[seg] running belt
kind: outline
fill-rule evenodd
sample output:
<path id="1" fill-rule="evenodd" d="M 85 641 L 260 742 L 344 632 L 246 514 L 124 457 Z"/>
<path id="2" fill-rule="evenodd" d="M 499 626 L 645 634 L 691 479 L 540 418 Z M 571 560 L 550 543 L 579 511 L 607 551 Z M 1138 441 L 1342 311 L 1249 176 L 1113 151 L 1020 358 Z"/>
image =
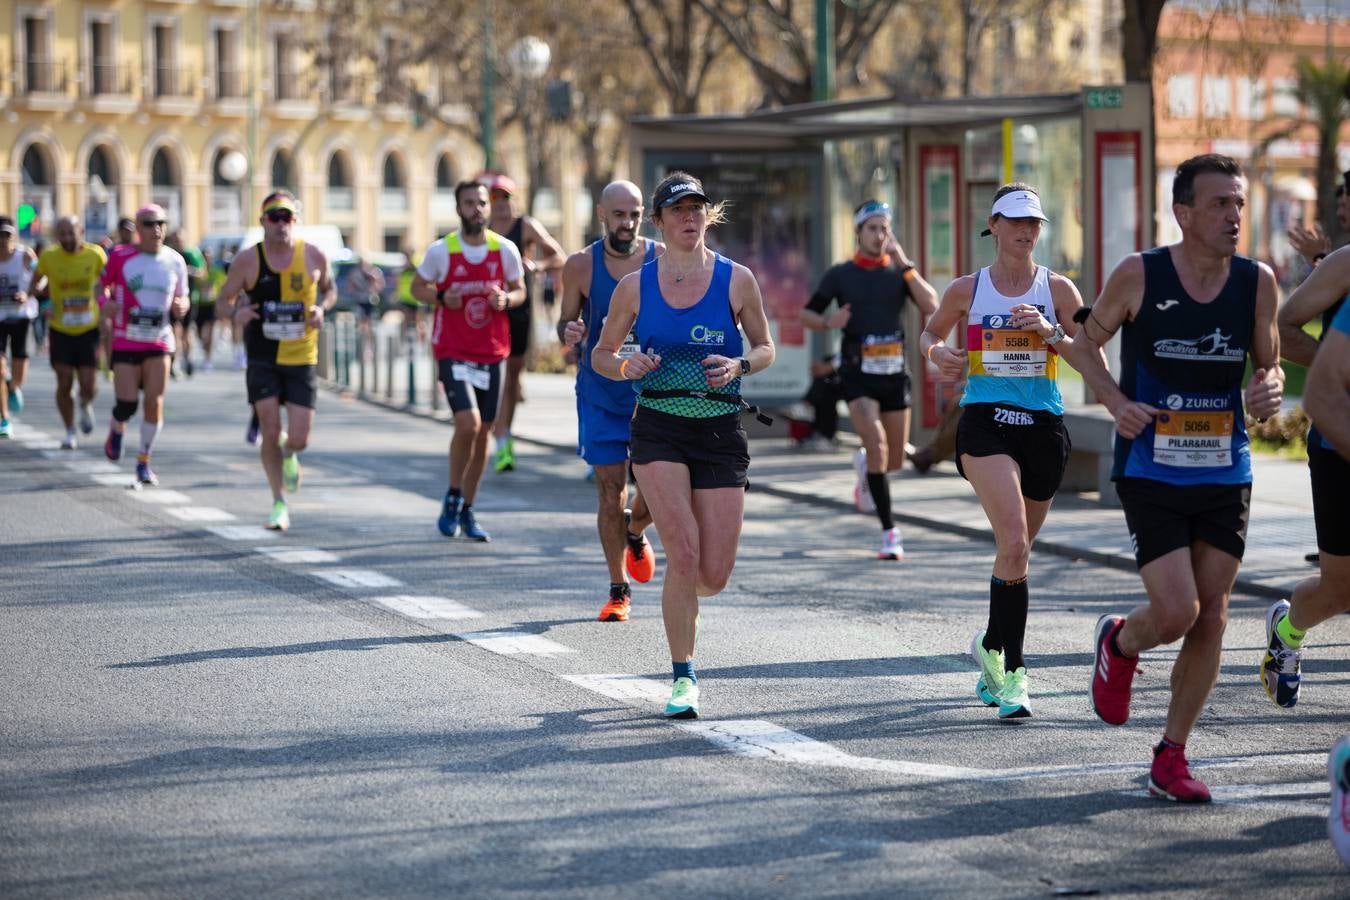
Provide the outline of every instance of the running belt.
<path id="1" fill-rule="evenodd" d="M 749 403 L 741 395 L 698 390 L 683 389 L 655 390 L 644 389 L 639 392 L 639 396 L 655 400 L 663 399 L 690 398 L 723 403 L 736 407 L 739 413 L 752 413 L 762 424 L 769 426 L 773 424 L 774 419 L 761 411 L 760 407 Z"/>

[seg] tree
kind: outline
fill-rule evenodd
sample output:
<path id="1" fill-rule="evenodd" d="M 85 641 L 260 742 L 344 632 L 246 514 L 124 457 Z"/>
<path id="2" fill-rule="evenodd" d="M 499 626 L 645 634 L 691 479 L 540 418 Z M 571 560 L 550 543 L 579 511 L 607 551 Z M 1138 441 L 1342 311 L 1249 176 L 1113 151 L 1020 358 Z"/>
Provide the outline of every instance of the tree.
<path id="1" fill-rule="evenodd" d="M 1122 24 L 1122 57 L 1125 81 L 1151 82 L 1158 45 L 1158 30 L 1167 0 L 1122 0 L 1123 13 Z M 1189 4 L 1210 25 L 1227 16 L 1236 17 L 1240 24 L 1244 24 L 1253 0 L 1214 0 L 1210 4 Z M 1262 0 L 1263 11 L 1271 17 L 1295 10 L 1298 6 L 1298 0 Z"/>
<path id="2" fill-rule="evenodd" d="M 672 114 L 698 113 L 699 100 L 714 64 L 722 57 L 728 42 L 714 25 L 703 4 L 697 0 L 622 0 L 629 13 L 629 22 L 648 57 L 654 77 L 665 94 Z"/>

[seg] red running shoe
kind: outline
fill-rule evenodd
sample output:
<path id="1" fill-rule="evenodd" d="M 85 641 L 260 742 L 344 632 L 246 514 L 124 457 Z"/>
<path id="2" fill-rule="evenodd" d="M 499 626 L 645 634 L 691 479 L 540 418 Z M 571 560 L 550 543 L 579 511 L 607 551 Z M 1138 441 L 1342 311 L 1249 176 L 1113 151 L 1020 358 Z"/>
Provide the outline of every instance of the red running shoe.
<path id="1" fill-rule="evenodd" d="M 626 570 L 630 578 L 640 583 L 647 583 L 653 577 L 655 569 L 655 551 L 643 533 L 634 534 L 628 529 L 632 519 L 631 510 L 625 509 L 625 531 L 626 545 L 624 557 Z"/>
<path id="2" fill-rule="evenodd" d="M 1120 632 L 1125 620 L 1123 616 L 1105 615 L 1098 620 L 1095 636 L 1095 658 L 1091 681 L 1090 693 L 1094 712 L 1105 722 L 1112 725 L 1121 725 L 1128 721 L 1132 682 L 1137 666 L 1137 659 L 1119 655 L 1111 649 L 1112 639 Z"/>
<path id="3" fill-rule="evenodd" d="M 618 596 L 611 596 L 602 608 L 598 617 L 600 622 L 626 622 L 629 618 L 631 603 L 627 594 Z"/>
<path id="4" fill-rule="evenodd" d="M 1184 747 L 1161 743 L 1155 750 L 1148 787 L 1150 795 L 1182 803 L 1206 803 L 1211 801 L 1211 794 L 1206 785 L 1191 775 L 1184 753 Z"/>

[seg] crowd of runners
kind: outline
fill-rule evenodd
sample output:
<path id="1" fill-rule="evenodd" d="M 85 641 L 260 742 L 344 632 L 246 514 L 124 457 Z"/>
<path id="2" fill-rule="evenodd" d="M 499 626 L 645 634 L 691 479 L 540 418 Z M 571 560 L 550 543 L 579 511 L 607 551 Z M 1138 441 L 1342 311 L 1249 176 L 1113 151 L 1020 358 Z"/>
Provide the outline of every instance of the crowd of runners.
<path id="1" fill-rule="evenodd" d="M 1217 678 L 1230 596 L 1245 549 L 1253 477 L 1246 419 L 1264 420 L 1282 409 L 1285 359 L 1310 367 L 1304 405 L 1316 425 L 1307 442 L 1320 568 L 1266 614 L 1267 648 L 1252 670 L 1274 704 L 1292 708 L 1299 698 L 1302 652 L 1310 630 L 1350 607 L 1350 278 L 1350 248 L 1315 254 L 1313 274 L 1282 303 L 1271 268 L 1237 253 L 1246 199 L 1242 170 L 1232 158 L 1204 154 L 1178 166 L 1171 192 L 1181 241 L 1125 257 L 1089 307 L 1071 280 L 1035 262 L 1045 215 L 1034 185 L 1009 183 L 997 191 L 987 221 L 995 262 L 953 281 L 939 297 L 894 236 L 891 206 L 869 199 L 855 209 L 856 253 L 826 271 L 800 316 L 806 328 L 839 332 L 838 387 L 860 440 L 854 501 L 879 520 L 881 561 L 904 560 L 887 478 L 904 464 L 912 384 L 906 354 L 912 344 L 942 380 L 964 383 L 955 435 L 955 463 L 981 502 L 995 537 L 987 619 L 971 638 L 975 698 L 1004 722 L 1034 715 L 1027 651 L 1030 551 L 1059 489 L 1072 445 L 1057 381 L 1062 365 L 1073 366 L 1116 421 L 1114 478 L 1146 599 L 1127 614 L 1103 616 L 1096 627 L 1088 696 L 1099 719 L 1120 726 L 1131 715 L 1131 682 L 1141 653 L 1179 640 L 1164 728 L 1152 752 L 1149 792 L 1177 802 L 1208 802 L 1210 789 L 1189 770 L 1185 747 Z M 630 619 L 633 582 L 661 581 L 661 609 L 673 668 L 667 717 L 697 718 L 700 704 L 695 658 L 700 600 L 725 588 L 736 559 L 751 465 L 741 384 L 774 364 L 775 348 L 755 272 L 708 247 L 707 235 L 728 213 L 693 174 L 672 171 L 646 197 L 636 184 L 616 180 L 595 199 L 601 237 L 569 256 L 537 221 L 514 211 L 515 184 L 499 174 L 455 186 L 459 227 L 425 249 L 412 280 L 411 295 L 431 312 L 430 347 L 453 420 L 438 528 L 445 537 L 489 542 L 474 505 L 486 468 L 509 473 L 517 464 L 511 432 L 528 340 L 531 280 L 542 271 L 561 286 L 557 337 L 575 358 L 579 454 L 594 471 L 599 547 L 610 576 L 597 618 L 612 623 Z M 0 222 L 0 437 L 22 410 L 29 328 L 40 316 L 47 324 L 66 448 L 93 430 L 101 334 L 114 377 L 105 455 L 120 460 L 128 423 L 140 410 L 135 484 L 155 485 L 151 456 L 164 423 L 165 395 L 185 328 L 208 263 L 166 236 L 166 211 L 152 204 L 136 211 L 129 240 L 109 251 L 86 241 L 72 216 L 55 223 L 56 243 L 38 257 L 17 242 L 12 220 Z M 290 192 L 274 191 L 261 204 L 262 241 L 239 251 L 212 299 L 242 332 L 247 355 L 244 391 L 260 437 L 260 461 L 274 499 L 266 528 L 290 528 L 286 496 L 299 489 L 317 401 L 318 334 L 336 299 L 329 259 L 293 234 L 302 209 Z M 1350 740 L 1332 751 L 1333 832 L 1343 855 L 1350 854 Z M 1102 347 L 1119 335 L 1120 376 L 1111 375 Z M 905 334 L 910 302 L 924 324 L 921 335 Z M 1302 326 L 1321 317 L 1321 345 Z M 664 561 L 660 566 L 647 528 L 656 529 Z M 1350 220 L 1350 172 L 1341 204 Z"/>

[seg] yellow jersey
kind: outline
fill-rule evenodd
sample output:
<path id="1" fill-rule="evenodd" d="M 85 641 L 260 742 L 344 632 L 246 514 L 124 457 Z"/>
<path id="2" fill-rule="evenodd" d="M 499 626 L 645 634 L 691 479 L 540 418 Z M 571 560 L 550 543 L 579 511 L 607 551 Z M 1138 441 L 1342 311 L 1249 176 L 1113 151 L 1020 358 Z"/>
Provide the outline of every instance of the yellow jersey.
<path id="1" fill-rule="evenodd" d="M 99 279 L 107 260 L 104 250 L 96 244 L 85 242 L 73 254 L 57 244 L 45 250 L 38 259 L 37 272 L 46 277 L 52 305 L 50 327 L 55 331 L 69 335 L 83 334 L 97 327 L 99 319 L 98 287 Z"/>

